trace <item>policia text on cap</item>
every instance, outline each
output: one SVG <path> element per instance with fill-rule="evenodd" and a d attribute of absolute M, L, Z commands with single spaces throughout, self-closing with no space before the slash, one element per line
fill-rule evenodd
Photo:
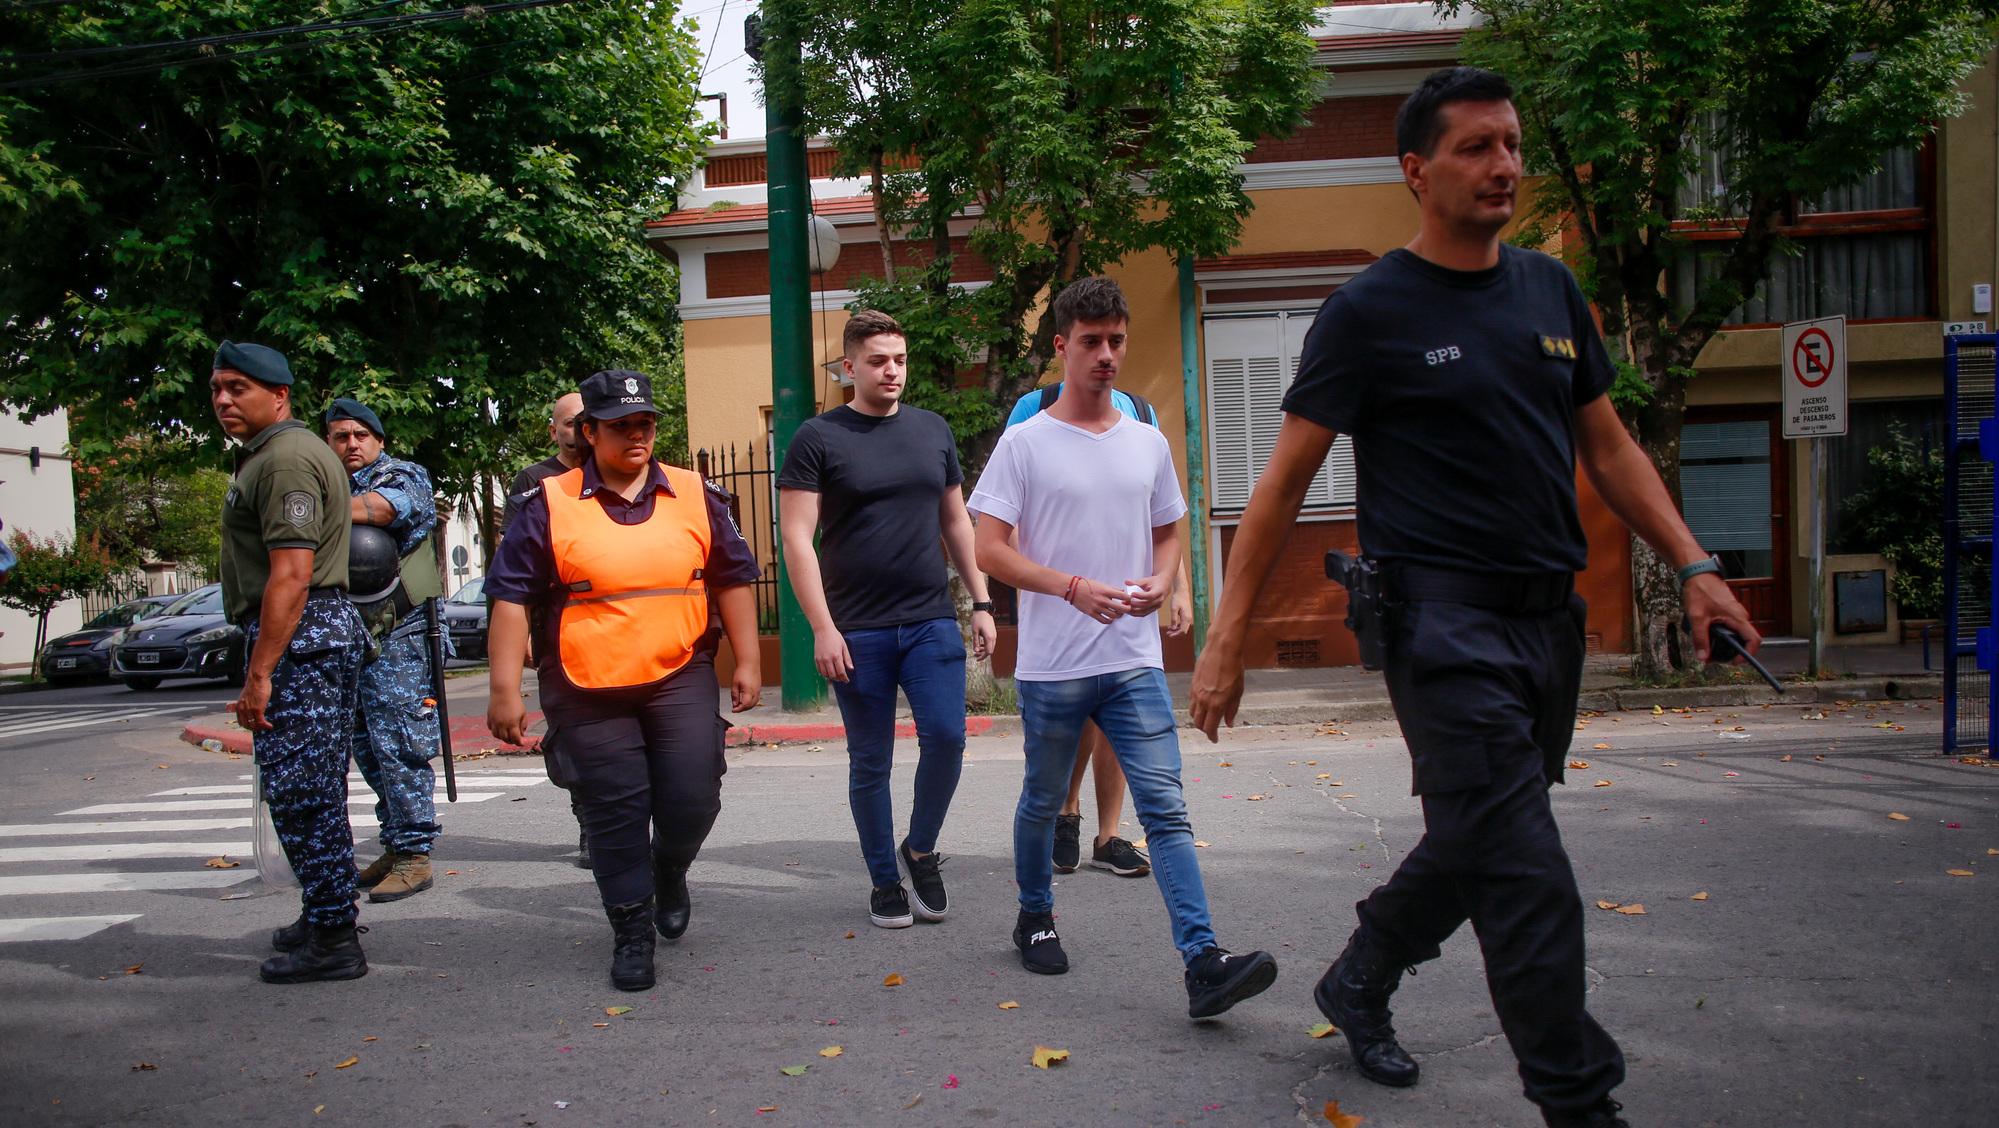
<path fill-rule="evenodd" d="M 644 375 L 610 370 L 584 380 L 581 433 L 589 452 L 581 466 L 546 479 L 524 496 L 489 572 L 485 591 L 491 596 L 489 728 L 500 739 L 519 744 L 525 738 L 521 678 L 532 606 L 540 700 L 550 725 L 550 776 L 577 799 L 596 881 L 615 935 L 611 981 L 622 990 L 652 987 L 654 932 L 676 939 L 690 922 L 686 872 L 719 813 L 725 722 L 716 714 L 716 632 L 711 630 L 711 594 L 735 656 L 731 697 L 737 712 L 757 705 L 762 687 L 751 581 L 760 573 L 719 495 L 691 471 L 666 466 L 652 458 L 657 416 Z"/>

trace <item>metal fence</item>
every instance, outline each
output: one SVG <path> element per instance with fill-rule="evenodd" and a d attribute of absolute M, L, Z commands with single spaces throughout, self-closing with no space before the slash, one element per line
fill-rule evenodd
<path fill-rule="evenodd" d="M 86 621 L 127 601 L 153 595 L 178 594 L 192 591 L 214 580 L 206 569 L 191 565 L 179 565 L 172 572 L 162 573 L 162 582 L 158 591 L 151 590 L 147 575 L 136 568 L 114 575 L 103 588 L 81 597 L 82 617 Z"/>
<path fill-rule="evenodd" d="M 725 448 L 706 448 L 693 451 L 690 468 L 728 495 L 730 514 L 761 567 L 761 576 L 753 583 L 759 633 L 769 634 L 778 632 L 778 579 L 777 556 L 779 537 L 776 521 L 776 497 L 775 474 L 768 451 L 753 445 L 739 447 L 733 444 Z"/>
<path fill-rule="evenodd" d="M 1989 442 L 1981 447 L 1981 432 L 1995 427 L 1995 338 L 1988 336 L 1946 337 L 1946 404 L 1952 438 L 1946 445 L 1944 534 L 1945 612 L 1943 745 L 1946 754 L 1985 749 L 1999 755 L 1992 743 L 1991 671 L 1993 619 L 1991 579 L 1995 506 L 1994 464 Z"/>

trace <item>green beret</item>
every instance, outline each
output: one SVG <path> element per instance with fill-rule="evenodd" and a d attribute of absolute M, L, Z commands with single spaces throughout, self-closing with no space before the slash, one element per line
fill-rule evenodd
<path fill-rule="evenodd" d="M 385 431 L 376 413 L 356 400 L 346 397 L 338 397 L 333 400 L 324 414 L 324 423 L 328 425 L 337 420 L 349 420 L 361 423 L 379 439 L 386 440 Z"/>
<path fill-rule="evenodd" d="M 241 343 L 224 340 L 216 351 L 212 369 L 232 369 L 266 385 L 290 386 L 295 378 L 284 355 L 269 347 L 252 343 Z"/>

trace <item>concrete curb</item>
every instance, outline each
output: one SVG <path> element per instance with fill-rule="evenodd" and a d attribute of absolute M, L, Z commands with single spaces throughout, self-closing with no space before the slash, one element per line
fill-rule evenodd
<path fill-rule="evenodd" d="M 1579 698 L 1578 710 L 1595 712 L 1825 703 L 1843 700 L 1926 699 L 1942 694 L 1941 676 L 1874 677 L 1790 683 L 1781 697 L 1761 683 L 1679 688 L 1620 688 L 1586 691 Z M 1275 704 L 1245 704 L 1238 713 L 1236 724 L 1252 726 L 1309 725 L 1394 719 L 1391 703 L 1385 697 Z M 845 727 L 837 721 L 764 723 L 729 728 L 727 746 L 818 744 L 844 742 Z M 455 750 L 489 749 L 507 755 L 532 754 L 538 750 L 538 736 L 527 746 L 495 745 L 481 718 L 460 716 L 452 722 L 452 742 Z M 250 734 L 222 720 L 187 723 L 180 738 L 197 746 L 213 740 L 221 750 L 241 754 L 251 753 Z M 1023 730 L 1018 715 L 974 715 L 965 718 L 965 736 L 1014 736 Z M 907 739 L 916 736 L 913 720 L 901 720 L 895 727 L 896 738 Z M 542 720 L 542 713 L 529 713 L 529 724 Z M 1183 713 L 1181 727 L 1192 725 Z"/>

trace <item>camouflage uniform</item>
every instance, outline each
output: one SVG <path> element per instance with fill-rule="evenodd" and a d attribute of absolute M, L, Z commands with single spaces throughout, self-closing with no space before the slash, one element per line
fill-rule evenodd
<path fill-rule="evenodd" d="M 315 590 L 308 598 L 293 637 L 272 676 L 272 693 L 265 717 L 275 727 L 253 735 L 253 750 L 276 832 L 301 887 L 307 923 L 320 928 L 344 928 L 356 920 L 352 833 L 347 811 L 346 771 L 361 662 L 367 646 L 366 632 L 352 604 L 338 591 Z M 246 624 L 246 645 L 253 649 L 260 629 L 257 619 Z"/>
<path fill-rule="evenodd" d="M 435 773 L 429 761 L 440 753 L 439 716 L 434 704 L 426 704 L 432 690 L 423 611 L 418 607 L 393 626 L 375 658 L 362 667 L 352 758 L 377 798 L 375 809 L 382 848 L 395 853 L 428 855 L 441 828 L 435 819 Z M 407 556 L 430 536 L 435 524 L 435 504 L 430 478 L 420 465 L 385 454 L 349 475 L 353 496 L 375 492 L 393 508 L 395 516 L 385 529 L 397 540 L 398 555 Z"/>

